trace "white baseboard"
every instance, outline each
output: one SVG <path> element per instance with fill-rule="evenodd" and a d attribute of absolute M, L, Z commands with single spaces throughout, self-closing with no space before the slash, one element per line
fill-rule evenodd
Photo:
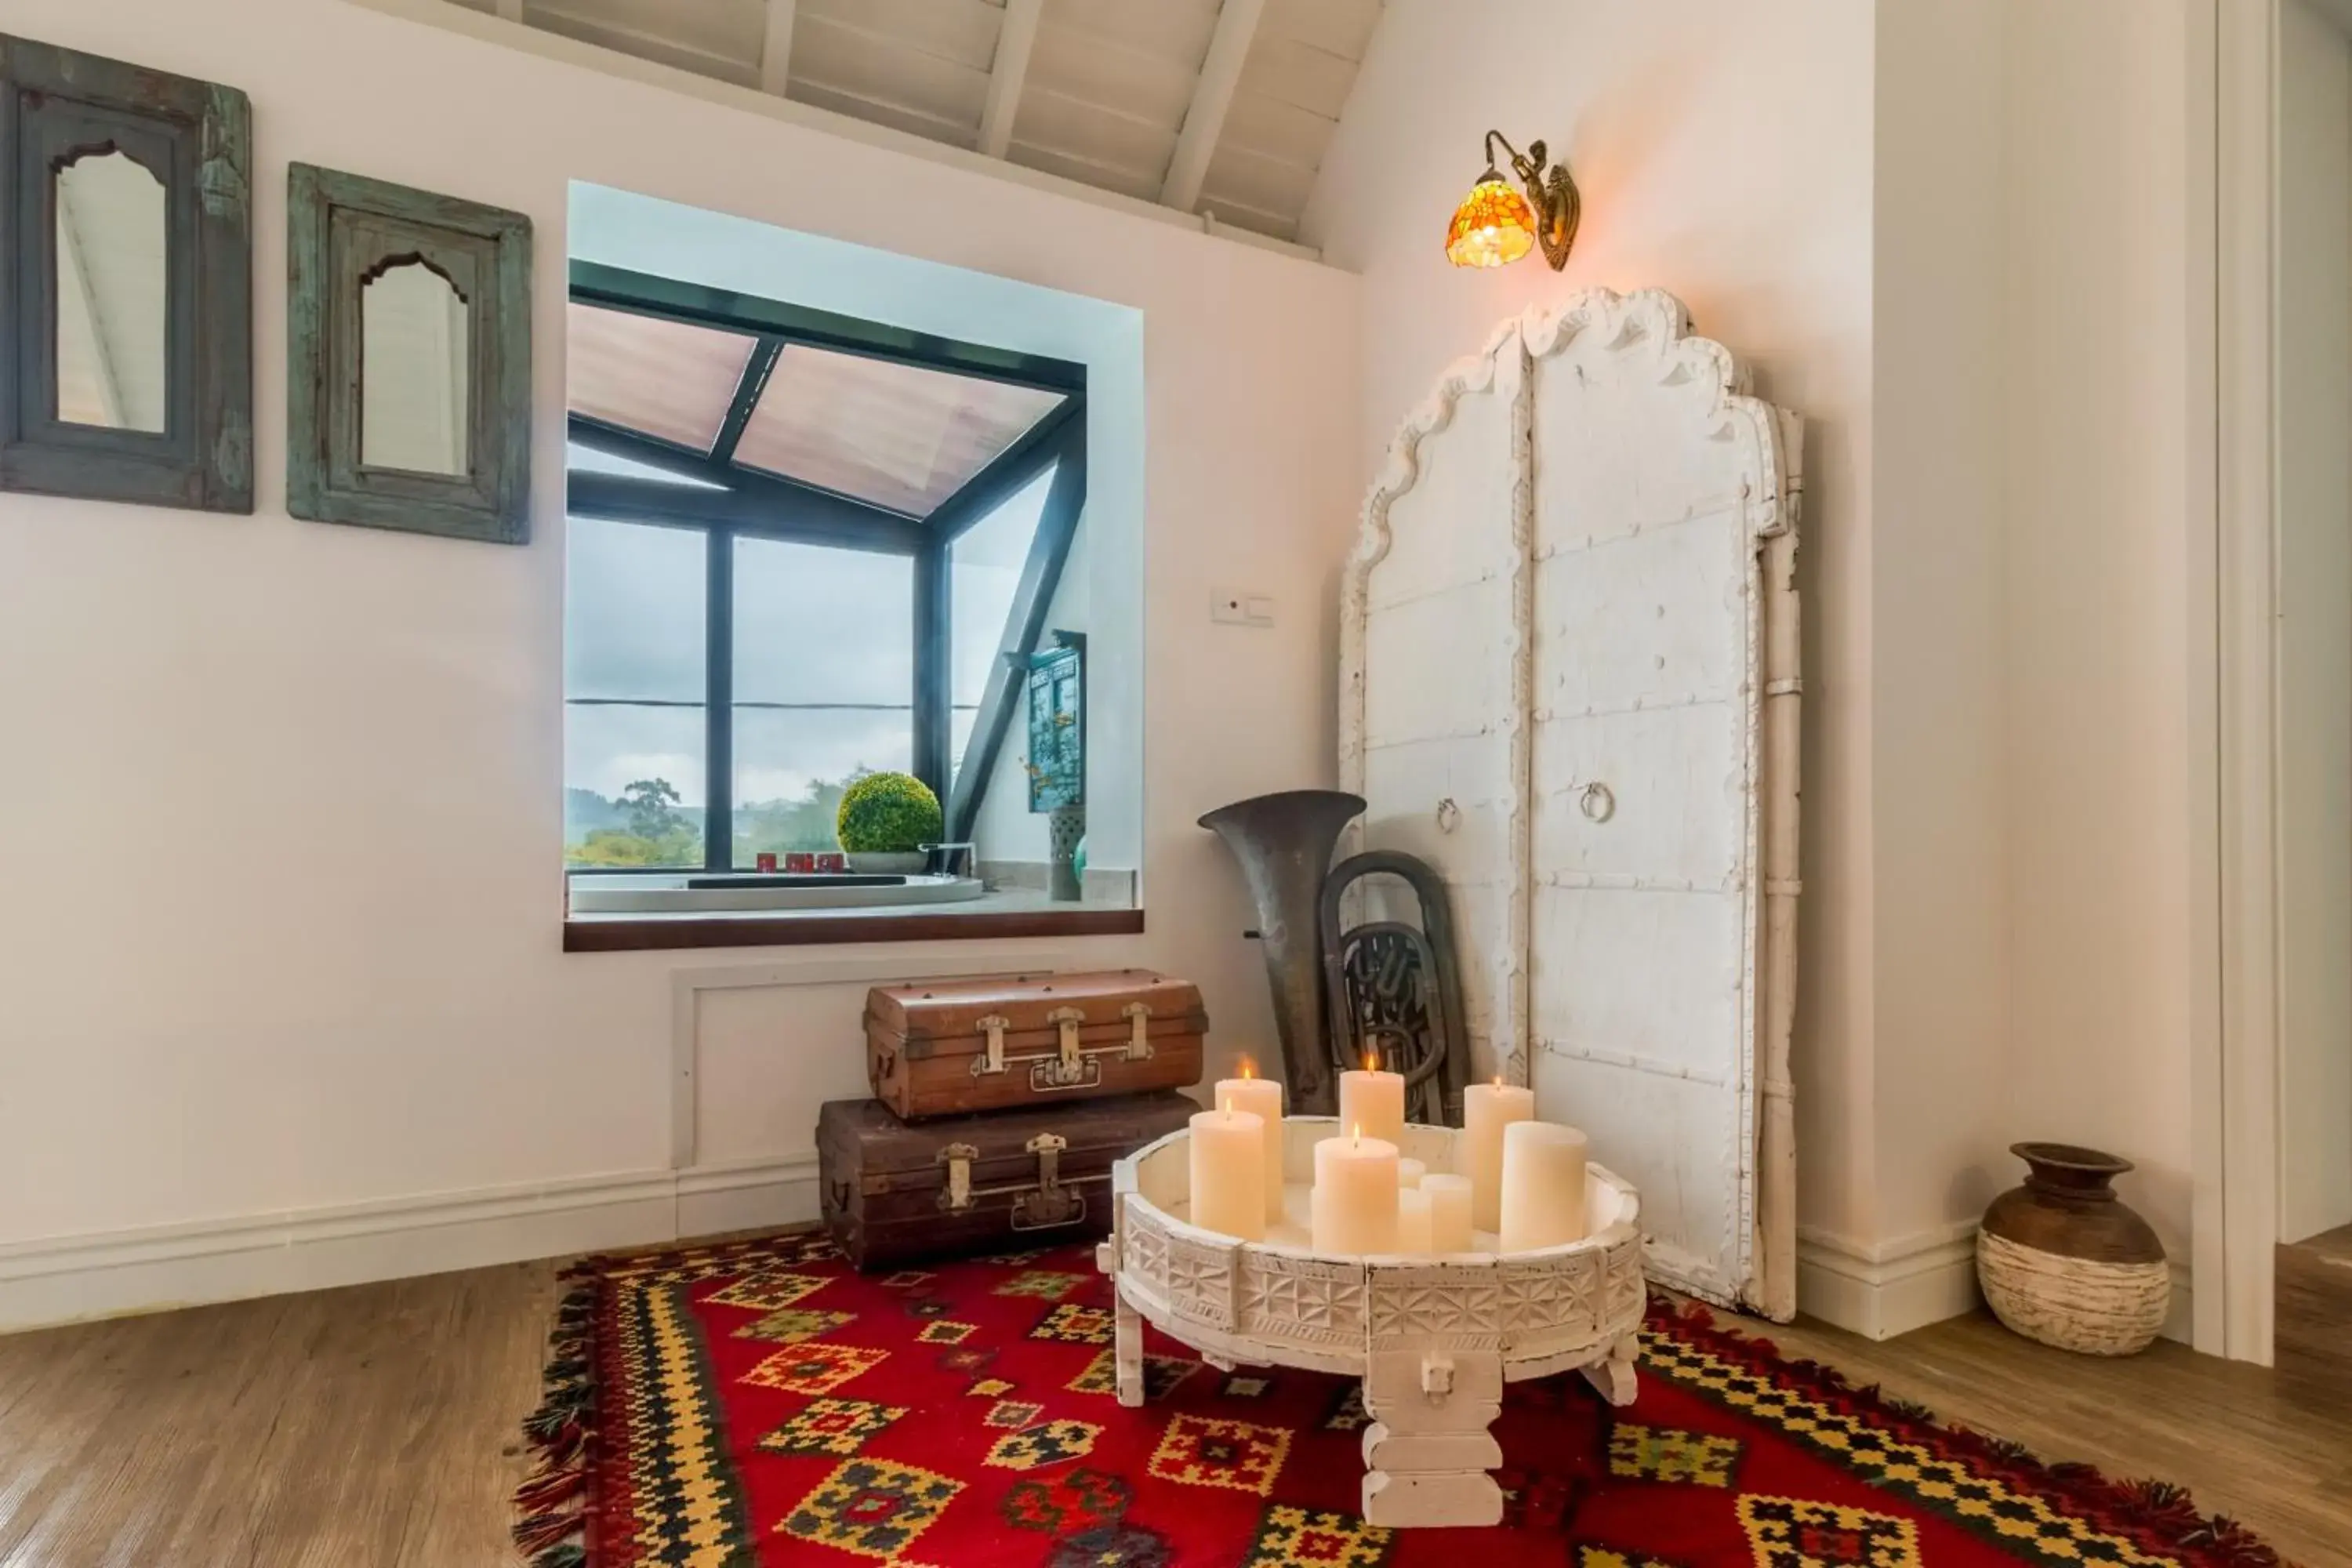
<path fill-rule="evenodd" d="M 0 1332 L 122 1314 L 446 1271 L 813 1220 L 818 1214 L 816 1158 L 811 1153 L 729 1165 L 616 1174 L 36 1240 L 0 1246 Z"/>
<path fill-rule="evenodd" d="M 1864 1245 L 1811 1226 L 1800 1226 L 1798 1251 L 1798 1298 L 1800 1311 L 1872 1340 L 1883 1340 L 1972 1310 L 1979 1301 L 1974 1271 L 1974 1223 L 1964 1223 L 1883 1244 Z"/>
<path fill-rule="evenodd" d="M 1801 1312 L 1870 1339 L 1885 1340 L 1974 1310 L 1981 1302 L 1975 1272 L 1976 1223 L 1965 1221 L 1886 1243 L 1867 1245 L 1811 1226 L 1799 1227 L 1798 1296 Z M 2178 1259 L 2171 1266 L 2173 1289 L 2163 1337 L 2189 1343 L 2193 1321 L 2189 1272 Z"/>

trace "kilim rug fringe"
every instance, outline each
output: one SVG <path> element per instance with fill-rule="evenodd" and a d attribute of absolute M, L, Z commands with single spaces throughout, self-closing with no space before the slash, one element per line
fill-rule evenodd
<path fill-rule="evenodd" d="M 1738 1451 L 1740 1441 L 1693 1427 L 1742 1419 L 1789 1447 L 1775 1465 L 1837 1464 L 1856 1489 L 1843 1504 L 1806 1504 L 1760 1493 L 1738 1516 L 1753 1527 L 1757 1563 L 1817 1561 L 1795 1533 L 1773 1545 L 1772 1509 L 1784 1509 L 1788 1529 L 1848 1532 L 1835 1562 L 1916 1563 L 1923 1531 L 1962 1527 L 1985 1544 L 1963 1562 L 2158 1563 L 2179 1568 L 2294 1568 L 2239 1523 L 2202 1514 L 2184 1489 L 2164 1483 L 2112 1481 L 2090 1465 L 2042 1462 L 2016 1443 L 1937 1422 L 1929 1412 L 1809 1360 L 1783 1360 L 1769 1341 L 1725 1327 L 1703 1306 L 1654 1299 L 1645 1331 L 1644 1397 L 1614 1426 L 1600 1426 L 1601 1471 L 1570 1476 L 1505 1471 L 1507 1490 L 1518 1482 L 1508 1526 L 1572 1533 L 1581 1509 L 1622 1526 L 1649 1507 L 1611 1513 L 1602 1491 L 1613 1475 L 1634 1486 L 1684 1483 L 1693 1498 L 1733 1483 L 1704 1473 L 1718 1453 Z M 855 1323 L 858 1313 L 834 1310 L 890 1298 L 887 1311 L 867 1306 L 867 1321 L 891 1323 L 892 1344 L 948 1346 L 940 1363 L 1011 1374 L 1014 1355 L 1062 1357 L 1084 1369 L 1108 1300 L 1082 1246 L 953 1265 L 877 1280 L 851 1275 L 823 1237 L 801 1234 L 699 1247 L 588 1258 L 568 1268 L 546 1355 L 542 1403 L 522 1424 L 533 1467 L 516 1492 L 513 1540 L 530 1568 L 629 1568 L 674 1559 L 657 1554 L 635 1458 L 669 1435 L 634 1394 L 648 1387 L 644 1320 L 628 1315 L 656 1292 L 678 1304 L 665 1321 L 703 1318 L 693 1352 L 689 1372 L 716 1390 L 761 1382 L 719 1363 L 720 1347 L 752 1339 L 741 1354 L 769 1355 L 778 1343 L 822 1352 L 832 1325 Z M 1022 1531 L 1040 1528 L 1016 1507 L 1084 1513 L 1066 1538 L 1019 1535 L 1024 1555 L 968 1544 L 924 1554 L 921 1537 L 948 1508 L 919 1491 L 886 1498 L 870 1483 L 859 1507 L 895 1506 L 905 1534 L 857 1533 L 812 1491 L 778 1525 L 763 1515 L 756 1536 L 730 1537 L 727 1563 L 824 1561 L 848 1568 L 860 1560 L 928 1564 L 928 1568 L 984 1568 L 981 1561 L 1033 1563 L 1039 1547 L 1055 1551 L 1049 1568 L 1071 1562 L 1225 1568 L 1221 1551 L 1183 1550 L 1121 1511 L 1151 1479 L 1108 1461 L 1112 1437 L 1103 1435 L 1102 1470 L 1071 1468 L 1054 1458 L 1052 1442 L 1075 1442 L 1081 1456 L 1107 1428 L 1067 1418 L 1020 1430 L 1013 1461 L 1067 1478 L 1050 1497 L 1040 1480 L 1024 1480 L 999 1508 Z M 1380 1542 L 1332 1497 L 1297 1507 L 1273 1494 L 1276 1471 L 1217 1470 L 1220 1450 L 1203 1447 L 1171 1471 L 1163 1468 L 1164 1442 L 1148 1469 L 1209 1490 L 1182 1495 L 1208 1501 L 1238 1484 L 1269 1500 L 1255 1542 L 1236 1547 L 1233 1563 L 1368 1564 L 1426 1561 L 1401 1542 Z M 843 1398 L 818 1398 L 799 1405 L 824 1407 L 800 1437 L 811 1447 L 716 1435 L 721 1465 L 761 1453 L 866 1455 L 866 1425 L 907 1415 L 908 1410 Z M 1150 1418 L 1265 1436 L 1290 1450 L 1291 1435 L 1220 1415 L 1242 1405 L 1202 1406 L 1197 1383 L 1186 1396 L 1200 1414 Z M 834 1352 L 847 1360 L 816 1369 L 809 1390 L 824 1394 L 894 1352 L 880 1347 Z M 1669 1560 L 1607 1546 L 1570 1546 L 1568 1557 L 1540 1560 L 1640 1568 Z M 961 1370 L 939 1410 L 1014 1385 Z M 1514 1384 L 1529 1408 L 1566 1412 L 1584 1392 Z M 898 1481 L 924 1477 L 953 1494 L 963 1481 L 878 1458 L 866 1468 Z M 1297 1426 L 1295 1464 L 1315 1442 L 1335 1443 L 1336 1420 Z M 1177 1348 L 1155 1340 L 1151 1348 L 1173 1385 L 1182 1382 L 1191 1358 L 1157 1353 Z M 784 1395 L 746 1389 L 742 1396 L 784 1413 L 797 1406 Z M 1036 1423 L 1040 1407 L 1005 1400 L 1009 1420 Z M 1685 1538 L 1675 1563 L 1717 1563 Z M 1906 1487 L 1919 1524 L 1891 1516 Z M 793 1389 L 799 1372 L 787 1367 L 761 1388 Z M 1654 1397 L 1673 1424 L 1640 1426 Z M 1013 1334 L 992 1369 L 989 1334 Z M 1100 1399 L 1083 1371 L 1066 1385 Z M 1060 1388 L 1067 1370 L 1058 1360 L 1044 1387 Z M 737 1529 L 749 1528 L 737 1483 Z M 1157 1382 L 1147 1412 L 1165 1408 Z M 2033 1519 L 2021 1544 L 2012 1525 Z M 1054 1540 L 1084 1552 L 1066 1558 Z M 813 1294 L 824 1310 L 796 1305 Z M 1618 1421 L 1596 1406 L 1593 1420 Z"/>
<path fill-rule="evenodd" d="M 587 1256 L 566 1268 L 558 1278 L 564 1289 L 549 1335 L 541 1405 L 523 1420 L 521 1430 L 533 1466 L 514 1494 L 512 1538 L 530 1568 L 590 1568 L 594 1532 L 597 1396 L 618 1370 L 599 1363 L 598 1312 L 603 1284 L 614 1268 L 689 1257 L 721 1263 L 731 1256 L 763 1257 L 766 1241 L 751 1241 L 716 1247 Z"/>
<path fill-rule="evenodd" d="M 579 1277 L 593 1270 L 591 1263 L 567 1271 L 567 1279 L 578 1280 L 566 1289 L 549 1338 L 541 1404 L 523 1422 L 522 1430 L 533 1459 L 532 1469 L 516 1492 L 513 1539 L 534 1568 L 583 1568 L 586 1550 L 581 1539 L 590 1500 L 589 1476 L 597 1384 L 593 1365 L 595 1284 Z"/>
<path fill-rule="evenodd" d="M 1917 1404 L 1886 1396 L 1877 1385 L 1855 1385 L 1832 1367 L 1809 1360 L 1782 1360 L 1771 1341 L 1723 1327 L 1707 1308 L 1654 1296 L 1648 1319 L 1652 1331 L 1664 1331 L 1809 1393 L 1817 1399 L 1969 1464 L 1980 1473 L 1998 1475 L 2015 1490 L 2063 1500 L 2068 1509 L 2156 1552 L 2171 1556 L 2194 1568 L 2296 1568 L 2248 1530 L 2226 1517 L 2202 1515 L 2185 1488 L 2153 1480 L 2117 1482 L 2086 1463 L 2041 1461 L 2021 1444 L 1937 1422 L 1932 1412 Z"/>

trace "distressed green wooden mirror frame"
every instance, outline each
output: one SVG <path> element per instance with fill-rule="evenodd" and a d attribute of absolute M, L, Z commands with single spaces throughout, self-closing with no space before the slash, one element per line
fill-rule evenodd
<path fill-rule="evenodd" d="M 250 106 L 243 91 L 17 37 L 0 35 L 0 302 L 5 302 L 6 352 L 0 368 L 0 489 L 243 513 L 253 511 L 251 323 Z M 59 174 L 82 157 L 113 153 L 127 155 L 162 186 L 163 257 L 161 430 L 116 427 L 59 419 L 58 331 L 61 248 L 57 239 Z"/>
<path fill-rule="evenodd" d="M 297 163 L 289 168 L 289 509 L 294 517 L 501 543 L 524 544 L 529 537 L 531 225 L 521 214 Z M 446 475 L 373 466 L 362 462 L 362 412 L 364 386 L 362 300 L 367 280 L 393 263 L 419 260 L 454 288 L 467 311 L 466 473 Z"/>

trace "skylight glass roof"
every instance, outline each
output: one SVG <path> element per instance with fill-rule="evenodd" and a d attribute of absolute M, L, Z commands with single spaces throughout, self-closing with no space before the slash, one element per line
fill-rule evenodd
<path fill-rule="evenodd" d="M 755 336 L 575 302 L 569 303 L 567 381 L 570 411 L 707 454 L 715 443 L 757 342 Z"/>
<path fill-rule="evenodd" d="M 736 461 L 918 518 L 926 517 L 1064 401 L 1063 394 L 793 343 L 784 348 L 735 453 Z"/>

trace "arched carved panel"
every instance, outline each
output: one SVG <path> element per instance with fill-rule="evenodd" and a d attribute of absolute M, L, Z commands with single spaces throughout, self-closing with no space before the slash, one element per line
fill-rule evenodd
<path fill-rule="evenodd" d="M 1364 507 L 1363 523 L 1342 581 L 1340 784 L 1370 802 L 1350 848 L 1406 850 L 1433 864 L 1445 879 L 1457 930 L 1474 1075 L 1526 1082 L 1527 717 L 1529 486 L 1527 360 L 1517 322 L 1507 323 L 1478 354 L 1456 363 L 1402 426 Z"/>
<path fill-rule="evenodd" d="M 1794 1167 L 1787 1056 L 1793 1005 L 1799 682 L 1793 565 L 1800 498 L 1798 420 L 1755 399 L 1728 351 L 1688 333 L 1685 310 L 1671 295 L 1594 290 L 1510 322 L 1409 419 L 1370 497 L 1343 596 L 1342 776 L 1370 801 L 1362 840 L 1436 860 L 1456 896 L 1478 1068 L 1532 1082 L 1541 1115 L 1587 1127 L 1599 1154 L 1646 1194 L 1650 1273 L 1677 1289 L 1785 1318 L 1794 1311 Z"/>

